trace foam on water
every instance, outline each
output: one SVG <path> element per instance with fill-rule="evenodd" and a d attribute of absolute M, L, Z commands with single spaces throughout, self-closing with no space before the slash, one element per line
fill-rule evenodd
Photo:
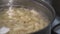
<path fill-rule="evenodd" d="M 13 4 L 13 0 L 9 0 L 8 4 L 9 8 L 7 12 L 7 13 L 9 16 L 9 18 L 12 18 L 13 12 L 12 6 Z"/>

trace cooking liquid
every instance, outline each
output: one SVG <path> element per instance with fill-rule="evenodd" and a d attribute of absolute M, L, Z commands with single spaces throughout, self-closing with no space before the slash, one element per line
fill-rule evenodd
<path fill-rule="evenodd" d="M 28 34 L 28 33 L 34 32 L 42 29 L 48 25 L 48 22 L 49 22 L 48 18 L 42 17 L 37 14 L 40 14 L 36 12 L 33 8 L 32 10 L 26 9 L 25 8 L 15 8 L 13 7 L 13 0 L 9 0 L 9 3 L 6 4 L 9 6 L 9 9 L 6 9 L 4 11 L 7 11 L 5 12 L 4 17 L 3 17 L 4 19 L 3 18 L 1 22 L 6 22 L 2 24 L 5 25 L 5 27 L 8 27 L 10 29 L 9 32 L 7 34 Z M 24 21 L 26 21 L 27 20 L 28 21 L 29 20 L 30 22 L 27 22 L 26 23 Z M 24 16 L 19 16 L 24 14 Z M 30 19 L 29 19 L 29 15 L 30 15 Z M 23 10 L 26 12 L 23 12 Z M 30 13 L 28 11 L 31 11 Z M 19 10 L 21 10 L 20 12 Z M 33 19 L 32 17 L 34 17 Z M 41 17 L 40 19 L 39 17 Z M 21 18 L 21 20 L 19 18 Z M 31 14 L 33 14 L 31 15 Z M 8 16 L 6 17 L 6 16 Z M 31 17 L 31 16 L 33 16 Z M 42 19 L 42 18 L 44 18 Z M 23 21 L 23 20 L 25 20 Z M 41 20 L 39 21 L 39 20 Z M 20 22 L 20 21 L 22 21 Z M 37 22 L 39 22 L 37 23 Z M 45 23 L 45 22 L 47 22 Z M 20 13 L 20 14 L 19 13 Z M 26 15 L 25 15 L 26 14 Z M 27 15 L 28 15 L 28 16 Z M 37 15 L 38 15 L 38 16 Z M 41 23 L 41 24 L 40 23 Z"/>

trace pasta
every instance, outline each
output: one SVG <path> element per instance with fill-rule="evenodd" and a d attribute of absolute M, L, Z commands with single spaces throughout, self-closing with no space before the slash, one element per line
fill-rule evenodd
<path fill-rule="evenodd" d="M 44 28 L 48 25 L 49 21 L 49 19 L 45 17 L 42 17 L 44 16 L 33 9 L 30 10 L 25 8 L 11 8 L 13 9 L 8 10 L 10 9 L 4 9 L 3 12 L 0 13 L 0 17 L 1 16 L 0 19 L 0 27 L 4 26 L 10 28 L 10 31 L 6 34 L 26 34 L 30 33 L 35 32 Z M 1 14 L 2 14 L 3 15 L 1 15 Z"/>

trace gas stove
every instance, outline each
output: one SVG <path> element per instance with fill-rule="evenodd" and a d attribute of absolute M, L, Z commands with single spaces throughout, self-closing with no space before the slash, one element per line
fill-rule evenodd
<path fill-rule="evenodd" d="M 56 14 L 56 17 L 54 21 L 51 25 L 51 34 L 60 34 L 60 8 L 59 10 L 60 6 L 60 1 L 59 3 L 60 0 L 43 0 L 51 4 L 55 10 Z"/>
<path fill-rule="evenodd" d="M 57 16 L 56 17 L 53 23 L 52 24 L 52 31 L 51 29 L 52 34 L 60 34 L 60 0 L 53 0 L 52 3 L 52 5 L 55 10 Z"/>
<path fill-rule="evenodd" d="M 52 24 L 51 29 L 52 27 L 51 34 L 60 34 L 60 17 L 58 16 L 57 15 L 53 23 Z"/>

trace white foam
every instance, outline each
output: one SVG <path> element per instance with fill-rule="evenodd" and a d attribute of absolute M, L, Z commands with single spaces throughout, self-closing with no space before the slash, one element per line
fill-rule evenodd
<path fill-rule="evenodd" d="M 5 34 L 10 31 L 10 28 L 5 27 L 1 27 L 3 28 L 0 28 L 0 34 Z"/>

